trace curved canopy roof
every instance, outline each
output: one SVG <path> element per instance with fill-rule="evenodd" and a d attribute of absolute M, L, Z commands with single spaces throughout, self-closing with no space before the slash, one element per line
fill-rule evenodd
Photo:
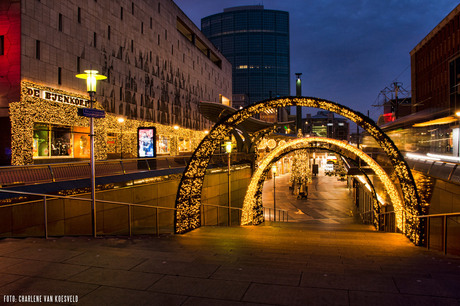
<path fill-rule="evenodd" d="M 200 101 L 199 105 L 199 109 L 202 115 L 207 119 L 213 122 L 218 122 L 222 118 L 238 111 L 238 110 L 234 108 L 220 103 L 212 102 L 208 102 Z M 250 117 L 237 126 L 249 133 L 253 133 L 258 131 L 264 129 L 271 127 L 275 125 L 282 125 L 287 124 L 292 122 L 280 122 L 276 123 L 268 122 L 261 120 Z"/>

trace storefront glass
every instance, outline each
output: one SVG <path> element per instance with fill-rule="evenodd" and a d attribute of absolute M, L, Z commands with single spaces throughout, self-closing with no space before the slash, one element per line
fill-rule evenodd
<path fill-rule="evenodd" d="M 34 158 L 55 158 L 59 157 L 78 158 L 89 158 L 90 154 L 89 128 L 83 127 L 73 127 L 39 123 L 34 123 L 33 144 L 33 154 Z"/>
<path fill-rule="evenodd" d="M 191 143 L 190 139 L 186 139 L 181 137 L 179 139 L 178 145 L 178 149 L 180 153 L 183 152 L 191 152 Z"/>
<path fill-rule="evenodd" d="M 34 126 L 33 139 L 33 157 L 48 157 L 49 155 L 49 129 L 48 125 L 44 124 L 37 124 L 37 122 Z"/>
<path fill-rule="evenodd" d="M 90 143 L 89 128 L 85 127 L 73 127 L 73 136 L 74 142 L 73 146 L 74 150 L 74 157 L 77 158 L 89 158 L 90 156 Z"/>
<path fill-rule="evenodd" d="M 170 152 L 170 142 L 169 137 L 164 136 L 162 135 L 158 135 L 157 138 L 157 153 L 160 154 L 169 154 Z"/>

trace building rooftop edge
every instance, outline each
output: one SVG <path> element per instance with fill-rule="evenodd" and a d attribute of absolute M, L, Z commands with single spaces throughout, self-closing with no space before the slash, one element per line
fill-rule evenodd
<path fill-rule="evenodd" d="M 410 52 L 411 56 L 421 48 L 431 39 L 438 33 L 441 28 L 442 28 L 449 22 L 453 19 L 455 15 L 460 12 L 460 4 L 458 4 L 439 24 L 422 39 Z"/>
<path fill-rule="evenodd" d="M 239 6 L 227 8 L 224 8 L 223 12 L 228 12 L 242 10 L 263 10 L 264 8 L 264 6 L 262 5 L 248 5 L 246 6 Z"/>

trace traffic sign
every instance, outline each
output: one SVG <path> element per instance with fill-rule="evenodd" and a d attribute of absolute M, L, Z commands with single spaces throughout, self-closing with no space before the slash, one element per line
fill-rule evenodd
<path fill-rule="evenodd" d="M 79 108 L 78 111 L 78 115 L 80 116 L 96 118 L 104 118 L 105 116 L 105 111 L 92 108 Z"/>

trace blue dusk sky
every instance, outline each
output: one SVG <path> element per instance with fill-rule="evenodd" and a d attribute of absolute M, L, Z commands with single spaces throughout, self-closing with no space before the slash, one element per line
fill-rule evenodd
<path fill-rule="evenodd" d="M 404 88 L 410 92 L 410 51 L 439 23 L 459 4 L 458 0 L 302 0 L 289 0 L 283 1 L 275 0 L 255 1 L 233 0 L 173 0 L 199 28 L 203 17 L 222 12 L 224 8 L 237 6 L 262 4 L 267 9 L 288 11 L 290 18 L 291 95 L 295 95 L 295 72 L 302 72 L 302 95 L 327 99 L 340 103 L 366 114 L 368 110 L 375 121 L 383 111 L 382 107 L 373 107 L 381 90 L 395 81 L 402 82 Z"/>

